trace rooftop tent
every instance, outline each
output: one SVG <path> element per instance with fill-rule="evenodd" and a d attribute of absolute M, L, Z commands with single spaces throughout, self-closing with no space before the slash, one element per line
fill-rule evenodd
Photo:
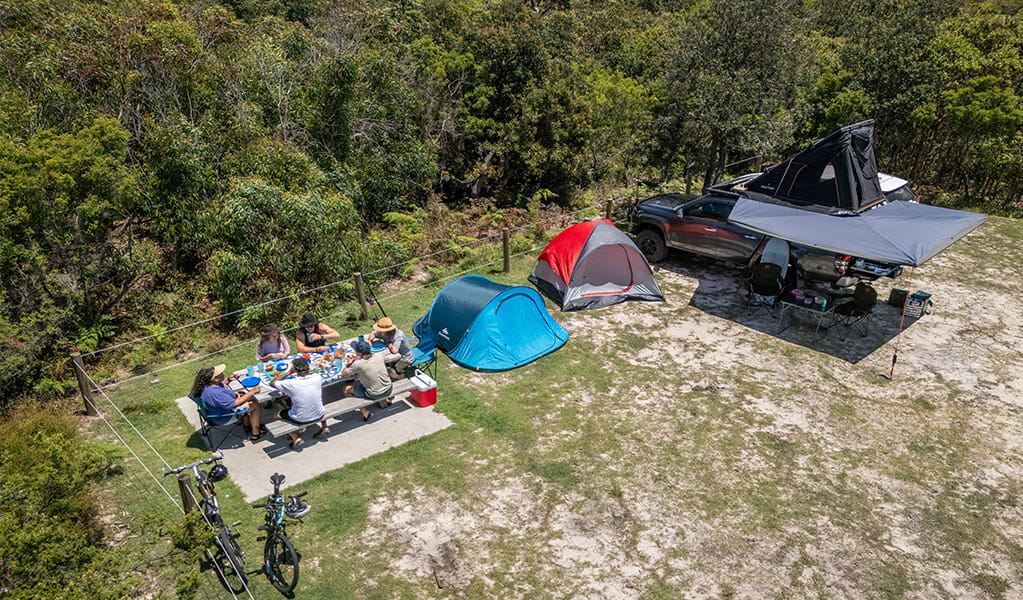
<path fill-rule="evenodd" d="M 549 243 L 539 256 L 538 263 L 529 278 L 538 290 L 566 311 L 605 307 L 628 300 L 663 301 L 663 296 L 654 278 L 647 260 L 631 240 L 608 220 L 582 222 L 565 229 Z"/>
<path fill-rule="evenodd" d="M 888 263 L 911 266 L 919 266 L 983 223 L 988 215 L 955 210 L 929 205 L 898 201 L 889 203 L 864 212 L 841 215 L 831 215 L 740 197 L 729 216 L 729 221 L 768 235 L 820 249 Z"/>
<path fill-rule="evenodd" d="M 830 212 L 860 211 L 884 200 L 878 176 L 873 144 L 874 121 L 868 120 L 843 127 L 823 138 L 814 141 L 805 149 L 782 162 L 765 169 L 763 173 L 745 183 L 744 188 L 754 197 L 759 194 L 796 205 L 810 208 L 819 207 Z"/>
<path fill-rule="evenodd" d="M 568 332 L 553 320 L 539 294 L 531 288 L 523 286 L 506 286 L 477 275 L 466 275 L 449 283 L 437 294 L 429 311 L 413 325 L 413 331 L 420 339 L 420 344 L 432 342 L 454 362 L 463 367 L 485 372 L 503 371 L 520 367 L 560 348 L 568 339 Z"/>

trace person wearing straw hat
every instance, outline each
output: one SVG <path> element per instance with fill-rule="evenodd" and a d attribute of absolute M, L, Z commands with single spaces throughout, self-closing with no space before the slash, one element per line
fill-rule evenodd
<path fill-rule="evenodd" d="M 306 312 L 302 317 L 300 321 L 298 330 L 296 332 L 296 344 L 298 352 L 322 352 L 326 350 L 330 339 L 336 339 L 341 337 L 338 332 L 320 321 L 313 313 Z"/>
<path fill-rule="evenodd" d="M 278 374 L 274 379 L 270 381 L 270 385 L 287 395 L 291 401 L 291 407 L 280 411 L 278 417 L 299 425 L 305 425 L 320 422 L 320 429 L 313 437 L 317 439 L 326 439 L 329 434 L 322 397 L 322 384 L 319 376 L 311 374 L 309 361 L 300 357 L 293 359 L 291 368 L 287 372 Z M 304 443 L 299 434 L 292 432 L 288 434 L 291 439 L 290 448 L 294 450 Z M 291 379 L 286 379 L 292 375 L 296 376 Z"/>
<path fill-rule="evenodd" d="M 205 406 L 208 420 L 215 425 L 227 424 L 233 416 L 242 417 L 243 424 L 246 416 L 251 433 L 249 440 L 254 441 L 260 440 L 267 431 L 261 422 L 261 405 L 254 397 L 258 391 L 258 387 L 237 392 L 227 386 L 225 375 L 226 365 L 220 364 L 210 368 L 200 369 L 196 376 L 190 395 L 201 399 Z"/>
<path fill-rule="evenodd" d="M 383 317 L 374 324 L 373 331 L 368 335 L 368 340 L 371 344 L 375 342 L 384 345 L 388 351 L 385 360 L 394 370 L 393 378 L 400 378 L 404 376 L 406 370 L 413 362 L 413 350 L 405 334 L 395 326 L 389 317 Z"/>

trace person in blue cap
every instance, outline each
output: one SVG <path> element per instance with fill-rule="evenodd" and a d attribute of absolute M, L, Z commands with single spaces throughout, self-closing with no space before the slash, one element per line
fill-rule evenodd
<path fill-rule="evenodd" d="M 356 356 L 350 359 L 341 374 L 342 378 L 354 376 L 355 380 L 345 390 L 344 395 L 357 397 L 375 401 L 382 408 L 390 405 L 393 400 L 393 386 L 384 357 L 384 353 L 373 353 L 370 344 L 363 340 L 358 340 L 351 344 Z M 370 410 L 361 407 L 363 421 L 368 421 L 371 416 Z"/>

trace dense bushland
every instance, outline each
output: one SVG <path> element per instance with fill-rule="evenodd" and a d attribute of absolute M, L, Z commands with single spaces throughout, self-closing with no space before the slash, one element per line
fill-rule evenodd
<path fill-rule="evenodd" d="M 569 207 L 585 190 L 630 188 L 667 182 L 691 187 L 726 176 L 726 165 L 756 157 L 773 159 L 842 124 L 875 117 L 880 166 L 960 204 L 1012 212 L 1023 194 L 1023 68 L 1019 0 L 991 4 L 946 0 L 814 0 L 800 4 L 776 0 L 721 0 L 691 3 L 554 1 L 291 2 L 236 0 L 230 2 L 28 0 L 0 3 L 0 329 L 0 381 L 8 390 L 46 399 L 68 389 L 67 351 L 98 348 L 384 266 L 499 226 L 510 208 L 534 211 L 541 204 Z M 308 306 L 296 301 L 215 323 L 213 327 L 246 331 L 255 321 L 295 314 Z M 732 174 L 754 167 L 752 159 L 729 169 Z M 443 237 L 416 236 L 426 228 Z"/>
<path fill-rule="evenodd" d="M 100 599 L 125 597 L 139 584 L 123 566 L 124 556 L 105 539 L 94 491 L 113 467 L 102 451 L 82 438 L 73 417 L 29 409 L 0 425 L 0 540 L 0 595 L 7 598 Z"/>

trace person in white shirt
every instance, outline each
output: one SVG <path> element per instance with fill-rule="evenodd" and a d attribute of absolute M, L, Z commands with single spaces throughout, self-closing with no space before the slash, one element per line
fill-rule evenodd
<path fill-rule="evenodd" d="M 320 376 L 311 373 L 308 360 L 300 357 L 292 360 L 292 365 L 287 372 L 279 374 L 271 381 L 270 385 L 286 394 L 291 400 L 291 408 L 280 411 L 279 417 L 300 425 L 310 424 L 320 421 L 320 430 L 313 436 L 317 439 L 326 439 L 329 434 L 322 398 L 322 384 Z M 292 441 L 288 446 L 294 450 L 304 443 L 299 433 L 292 432 L 288 434 Z M 284 379 L 292 375 L 296 376 L 292 379 Z"/>

